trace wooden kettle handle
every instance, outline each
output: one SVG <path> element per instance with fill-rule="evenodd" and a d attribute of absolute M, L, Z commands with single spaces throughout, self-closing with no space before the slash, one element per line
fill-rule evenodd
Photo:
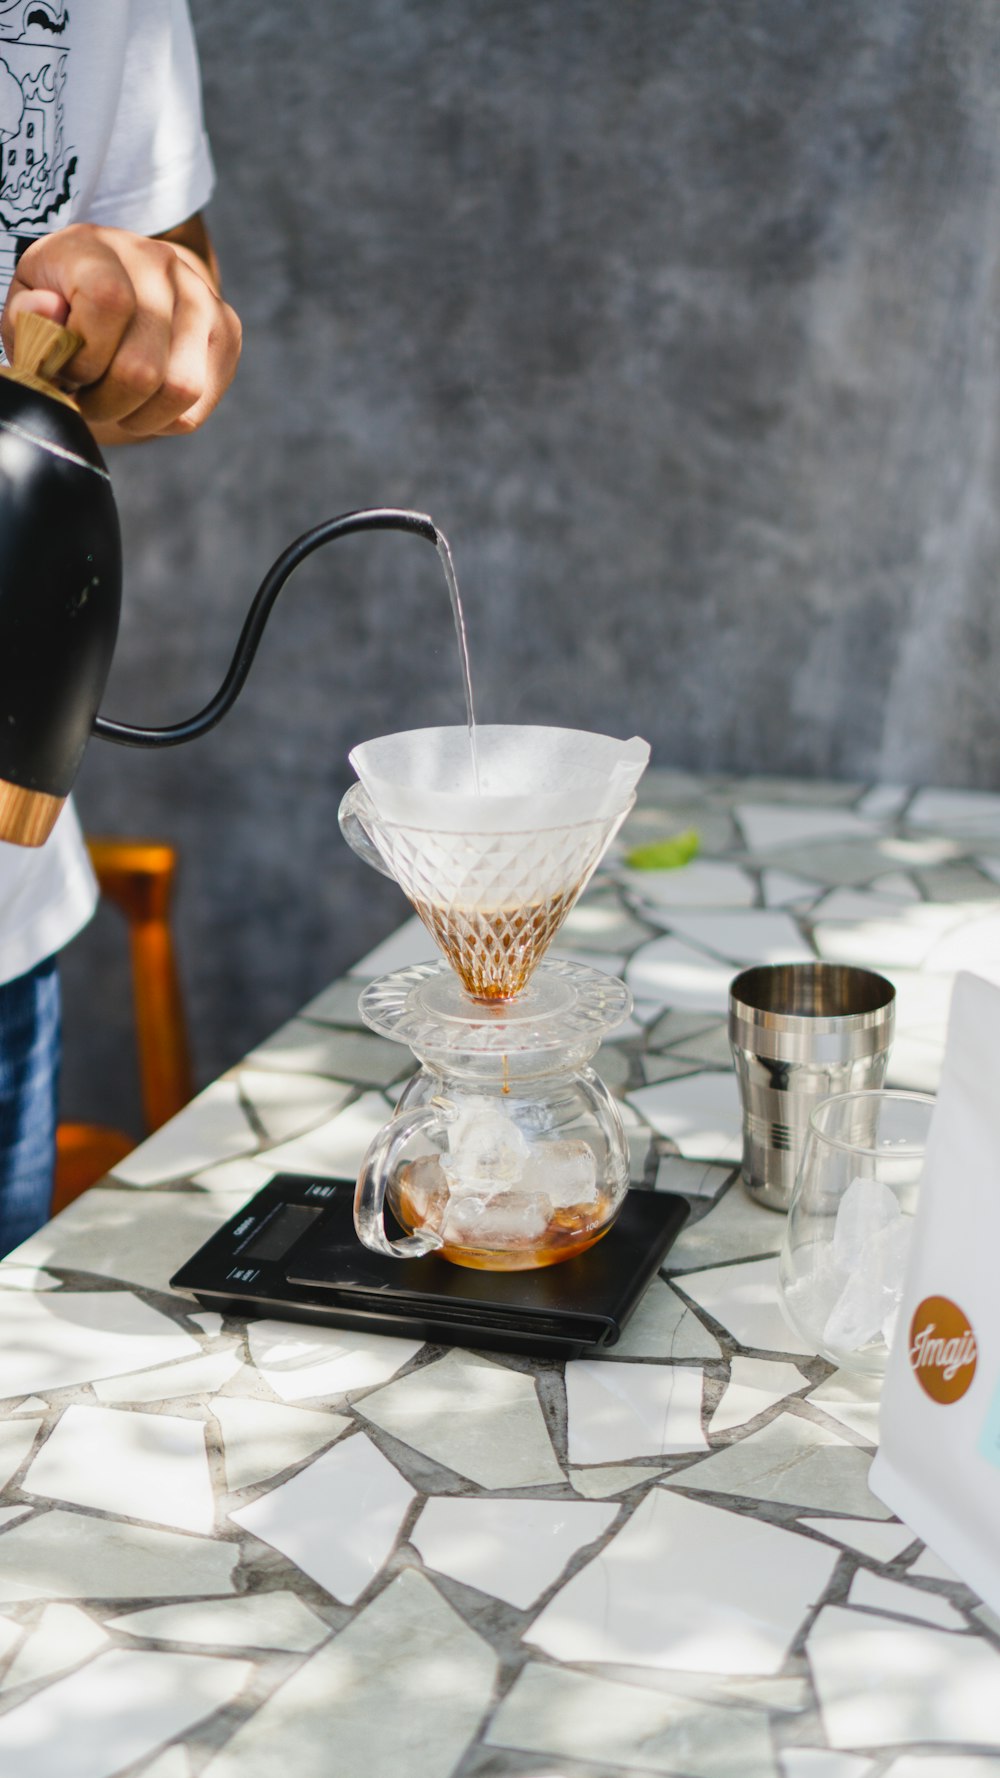
<path fill-rule="evenodd" d="M 54 379 L 84 343 L 82 336 L 46 317 L 32 312 L 26 312 L 20 316 L 16 324 L 13 366 L 2 367 L 2 374 L 26 386 L 37 390 L 76 408 L 77 404 L 71 395 L 59 387 Z"/>

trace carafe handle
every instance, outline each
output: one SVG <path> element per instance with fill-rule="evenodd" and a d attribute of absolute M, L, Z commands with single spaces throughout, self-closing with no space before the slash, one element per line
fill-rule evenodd
<path fill-rule="evenodd" d="M 374 813 L 370 799 L 361 783 L 357 782 L 348 789 L 341 802 L 338 811 L 338 820 L 341 831 L 351 849 L 367 864 L 395 882 L 394 874 L 388 866 L 378 848 L 371 831 Z"/>
<path fill-rule="evenodd" d="M 442 1245 L 441 1236 L 426 1228 L 396 1240 L 391 1240 L 385 1230 L 384 1217 L 385 1194 L 400 1148 L 416 1134 L 447 1121 L 451 1108 L 447 1101 L 436 1099 L 427 1104 L 399 1113 L 387 1122 L 370 1145 L 360 1171 L 354 1199 L 354 1222 L 356 1231 L 363 1244 L 371 1250 L 390 1257 L 417 1258 L 439 1249 Z"/>

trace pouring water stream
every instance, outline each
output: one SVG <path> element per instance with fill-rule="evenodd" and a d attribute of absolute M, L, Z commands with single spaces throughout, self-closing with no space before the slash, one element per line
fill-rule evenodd
<path fill-rule="evenodd" d="M 435 526 L 437 551 L 443 568 L 452 609 L 458 644 L 465 700 L 474 793 L 478 796 L 480 792 L 474 709 L 467 636 L 462 605 L 450 547 L 444 535 Z"/>

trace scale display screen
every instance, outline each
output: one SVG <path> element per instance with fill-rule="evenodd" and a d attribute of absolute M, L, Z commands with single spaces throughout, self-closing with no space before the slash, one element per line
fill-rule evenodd
<path fill-rule="evenodd" d="M 324 1213 L 321 1209 L 297 1204 L 286 1204 L 278 1208 L 247 1246 L 239 1249 L 241 1260 L 278 1261 L 287 1254 L 295 1243 Z"/>

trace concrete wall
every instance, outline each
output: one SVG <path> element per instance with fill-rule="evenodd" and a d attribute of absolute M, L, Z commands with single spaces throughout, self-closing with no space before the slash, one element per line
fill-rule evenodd
<path fill-rule="evenodd" d="M 220 185 L 209 216 L 245 334 L 244 365 L 224 407 L 199 437 L 118 454 L 114 462 L 128 561 L 127 610 L 106 711 L 164 723 L 190 713 L 215 689 L 257 578 L 291 538 L 326 515 L 389 502 L 426 509 L 451 539 L 466 606 L 480 718 L 549 721 L 646 734 L 664 765 L 998 784 L 997 266 L 1000 241 L 1000 16 L 992 0 L 503 0 L 192 1 Z M 88 827 L 165 833 L 183 849 L 179 929 L 201 1081 L 237 1058 L 398 920 L 402 899 L 347 852 L 334 820 L 352 742 L 391 728 L 462 719 L 461 692 L 447 597 L 433 552 L 420 541 L 392 536 L 345 541 L 304 567 L 283 596 L 239 708 L 212 737 L 176 753 L 144 755 L 93 745 L 79 794 Z M 70 951 L 70 1107 L 127 1103 L 124 983 L 110 914 Z"/>

